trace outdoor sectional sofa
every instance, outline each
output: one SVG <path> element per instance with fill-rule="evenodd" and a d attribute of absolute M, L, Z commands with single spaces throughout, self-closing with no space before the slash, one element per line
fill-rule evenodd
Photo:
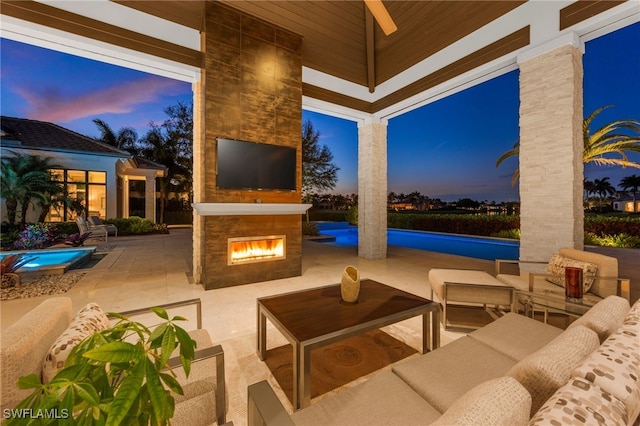
<path fill-rule="evenodd" d="M 567 424 L 570 419 L 583 419 L 586 424 L 632 425 L 640 412 L 640 300 L 630 309 L 627 299 L 610 295 L 569 326 L 565 331 L 515 313 L 509 313 L 488 325 L 429 353 L 408 359 L 378 373 L 367 381 L 319 400 L 306 408 L 289 415 L 266 381 L 250 385 L 248 392 L 248 423 L 274 425 L 422 425 L 426 424 L 443 425 L 518 425 Z"/>

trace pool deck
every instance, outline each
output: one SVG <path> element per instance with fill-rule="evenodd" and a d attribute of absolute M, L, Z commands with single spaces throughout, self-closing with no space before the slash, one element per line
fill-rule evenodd
<path fill-rule="evenodd" d="M 373 279 L 426 298 L 431 296 L 426 274 L 432 268 L 454 268 L 477 269 L 493 272 L 495 262 L 491 261 L 398 247 L 389 247 L 387 259 L 369 260 L 358 258 L 355 247 L 338 247 L 307 240 L 303 240 L 302 276 L 206 291 L 201 286 L 192 284 L 191 229 L 172 229 L 170 234 L 110 238 L 107 256 L 92 268 L 86 270 L 86 274 L 65 296 L 71 297 L 75 312 L 88 302 L 96 302 L 106 311 L 121 311 L 199 297 L 203 304 L 203 325 L 209 332 L 214 342 L 221 344 L 225 352 L 227 383 L 229 394 L 229 419 L 237 425 L 246 425 L 246 386 L 264 379 L 269 380 L 282 402 L 286 401 L 269 371 L 256 355 L 256 298 L 339 282 L 342 271 L 346 265 L 354 265 L 361 271 L 361 277 Z M 633 300 L 640 298 L 640 250 L 600 248 L 587 249 L 619 258 L 620 275 L 631 279 Z M 51 295 L 34 298 L 4 301 L 0 302 L 1 328 L 3 330 Z M 414 318 L 389 327 L 389 332 L 415 347 L 421 347 L 421 321 Z M 279 333 L 269 332 L 267 344 L 269 348 L 287 343 Z M 443 345 L 461 335 L 441 329 Z M 179 313 L 193 319 L 193 313 Z M 98 246 L 98 253 L 106 248 Z"/>

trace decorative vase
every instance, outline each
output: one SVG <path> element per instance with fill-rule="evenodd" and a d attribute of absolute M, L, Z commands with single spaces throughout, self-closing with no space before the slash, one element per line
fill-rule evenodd
<path fill-rule="evenodd" d="M 359 272 L 357 268 L 353 266 L 347 266 L 344 270 L 342 274 L 341 285 L 341 296 L 343 301 L 349 303 L 355 303 L 357 302 L 360 289 L 360 276 Z"/>
<path fill-rule="evenodd" d="M 583 269 L 576 267 L 565 267 L 565 293 L 567 301 L 581 303 L 583 296 Z"/>

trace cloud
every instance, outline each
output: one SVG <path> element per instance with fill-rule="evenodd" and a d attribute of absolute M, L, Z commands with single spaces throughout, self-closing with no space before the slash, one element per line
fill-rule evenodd
<path fill-rule="evenodd" d="M 141 79 L 125 82 L 102 89 L 73 96 L 66 96 L 58 90 L 36 91 L 31 88 L 21 87 L 16 89 L 17 93 L 29 103 L 28 117 L 38 120 L 61 123 L 69 122 L 80 118 L 108 113 L 125 114 L 134 111 L 139 105 L 159 100 L 162 96 L 177 94 L 183 90 L 183 83 L 154 76 L 150 76 Z"/>

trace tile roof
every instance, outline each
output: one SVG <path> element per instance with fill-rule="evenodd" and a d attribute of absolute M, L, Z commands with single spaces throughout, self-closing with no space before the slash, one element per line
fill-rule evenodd
<path fill-rule="evenodd" d="M 142 169 L 150 169 L 165 170 L 168 168 L 167 167 L 163 165 L 153 161 L 136 155 L 134 158 L 137 168 Z"/>
<path fill-rule="evenodd" d="M 105 155 L 130 158 L 132 154 L 118 149 L 107 144 L 64 128 L 52 123 L 28 119 L 0 116 L 0 123 L 1 132 L 0 137 L 3 146 L 7 148 L 11 147 L 37 149 L 56 151 L 74 151 L 92 153 L 98 155 Z"/>

